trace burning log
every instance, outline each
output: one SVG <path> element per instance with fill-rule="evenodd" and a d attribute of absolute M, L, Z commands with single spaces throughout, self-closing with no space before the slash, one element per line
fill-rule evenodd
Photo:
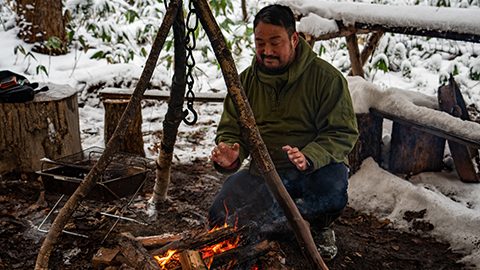
<path fill-rule="evenodd" d="M 181 237 L 181 239 L 172 242 L 160 248 L 154 250 L 148 251 L 152 255 L 161 255 L 165 254 L 169 250 L 176 250 L 179 252 L 184 250 L 193 249 L 197 249 L 206 246 L 212 245 L 219 242 L 224 241 L 228 239 L 234 239 L 239 237 L 242 232 L 246 231 L 248 227 L 243 227 L 239 229 L 234 228 L 230 227 L 223 227 L 218 229 L 207 232 L 202 233 L 194 237 L 186 235 Z"/>
<path fill-rule="evenodd" d="M 197 251 L 189 250 L 184 250 L 180 255 L 180 261 L 182 268 L 182 270 L 207 270 L 207 268 L 202 258 L 201 254 Z"/>
<path fill-rule="evenodd" d="M 188 270 L 197 269 L 201 270 L 212 269 L 241 269 L 245 268 L 258 269 L 253 266 L 262 255 L 269 254 L 266 264 L 276 263 L 274 269 L 284 269 L 284 265 L 278 260 L 279 249 L 279 245 L 275 242 L 268 240 L 257 242 L 256 226 L 251 225 L 245 226 L 239 229 L 226 226 L 202 232 L 194 231 L 174 235 L 168 234 L 140 237 L 135 237 L 129 233 L 122 233 L 119 245 L 120 254 L 114 258 L 117 265 L 122 264 L 130 266 L 136 269 L 151 269 Z M 167 244 L 154 250 L 147 251 L 146 246 L 151 247 L 161 245 L 162 242 Z M 173 239 L 170 243 L 167 239 Z"/>
<path fill-rule="evenodd" d="M 258 243 L 252 246 L 244 246 L 229 250 L 223 253 L 219 254 L 215 256 L 215 260 L 211 264 L 210 269 L 214 269 L 221 266 L 229 264 L 233 262 L 236 264 L 241 264 L 259 257 L 263 255 L 272 250 L 277 250 L 278 246 L 276 242 L 273 242 L 266 240 Z"/>

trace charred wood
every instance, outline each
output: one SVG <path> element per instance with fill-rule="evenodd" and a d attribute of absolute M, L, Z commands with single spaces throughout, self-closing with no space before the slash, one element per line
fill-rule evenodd
<path fill-rule="evenodd" d="M 143 246 L 137 242 L 127 237 L 123 237 L 119 243 L 120 247 L 120 251 L 128 263 L 128 265 L 133 267 L 137 269 L 149 270 L 160 269 L 159 265 Z"/>
<path fill-rule="evenodd" d="M 182 270 L 207 270 L 207 268 L 202 258 L 201 254 L 197 251 L 190 250 L 186 250 L 181 253 L 180 254 L 180 261 L 182 268 Z"/>
<path fill-rule="evenodd" d="M 238 237 L 247 231 L 248 227 L 237 229 L 230 227 L 222 228 L 212 232 L 206 232 L 198 234 L 187 234 L 183 235 L 181 239 L 172 242 L 160 248 L 149 251 L 150 255 L 162 255 L 169 250 L 176 250 L 181 251 L 191 249 L 189 250 L 194 250 L 202 247 L 207 246 L 229 239 L 233 238 Z"/>
<path fill-rule="evenodd" d="M 256 259 L 270 251 L 274 250 L 278 250 L 278 245 L 274 242 L 265 240 L 252 246 L 242 246 L 225 252 L 214 256 L 214 258 L 211 267 L 214 269 L 221 266 L 227 265 L 231 262 L 235 262 L 235 265 L 240 265 L 246 262 Z"/>

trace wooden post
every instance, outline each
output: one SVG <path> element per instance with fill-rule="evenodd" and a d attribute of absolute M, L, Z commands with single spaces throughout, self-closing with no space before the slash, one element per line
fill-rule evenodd
<path fill-rule="evenodd" d="M 368 39 L 366 44 L 362 50 L 360 57 L 361 67 L 362 65 L 362 70 L 368 59 L 372 54 L 378 45 L 379 42 L 384 33 L 384 32 L 379 30 L 372 33 L 371 34 Z M 350 76 L 352 75 L 352 70 L 347 74 Z"/>
<path fill-rule="evenodd" d="M 465 182 L 480 182 L 480 175 L 474 168 L 479 164 L 475 164 L 479 159 L 479 153 L 478 149 L 474 149 L 450 140 L 449 139 L 448 144 L 455 166 L 458 175 L 461 180 Z M 449 78 L 449 84 L 439 88 L 438 93 L 438 98 L 440 109 L 448 113 L 453 116 L 461 118 L 463 120 L 470 121 L 466 105 L 458 86 L 452 76 Z"/>
<path fill-rule="evenodd" d="M 183 8 L 180 8 L 173 25 L 174 41 L 174 77 L 173 77 L 168 109 L 163 122 L 163 129 L 160 152 L 156 162 L 156 178 L 152 196 L 149 202 L 155 205 L 165 201 L 167 197 L 167 191 L 171 176 L 171 168 L 173 153 L 179 126 L 184 116 L 182 109 L 183 107 L 186 84 L 186 55 L 185 32 L 185 24 L 183 12 Z"/>
<path fill-rule="evenodd" d="M 375 161 L 379 164 L 381 163 L 382 130 L 383 118 L 377 115 L 369 113 L 362 114 L 356 114 L 357 123 L 359 128 L 359 138 L 356 143 L 354 148 L 348 156 L 349 160 L 350 168 L 350 175 L 354 174 L 355 172 L 359 170 L 362 163 L 367 157 L 373 157 Z"/>
<path fill-rule="evenodd" d="M 347 36 L 346 37 L 347 46 L 348 50 L 351 64 L 351 69 L 353 77 L 354 76 L 359 76 L 364 77 L 363 66 L 360 59 L 360 53 L 359 51 L 357 38 L 356 34 L 351 34 Z"/>
<path fill-rule="evenodd" d="M 10 172 L 20 173 L 25 172 L 33 172 L 41 168 L 40 159 L 46 157 L 50 159 L 54 159 L 73 154 L 81 151 L 81 143 L 80 139 L 78 106 L 76 90 L 67 85 L 61 85 L 49 84 L 49 91 L 37 93 L 33 101 L 22 103 L 0 103 L 0 175 Z"/>
<path fill-rule="evenodd" d="M 118 151 L 128 153 L 139 155 L 145 158 L 144 144 L 143 140 L 142 127 L 142 117 L 141 110 L 142 109 L 138 108 L 139 113 L 134 116 L 135 117 L 131 125 L 127 128 L 126 137 L 121 138 L 121 142 Z M 117 100 L 109 99 L 105 99 L 103 103 L 105 111 L 104 118 L 104 140 L 106 144 L 112 136 L 120 120 L 120 119 L 128 104 L 129 100 L 123 99 Z"/>
<path fill-rule="evenodd" d="M 107 145 L 102 155 L 94 166 L 76 190 L 68 200 L 55 219 L 39 251 L 35 266 L 35 270 L 47 270 L 49 260 L 53 247 L 57 242 L 62 230 L 82 199 L 86 196 L 95 185 L 99 177 L 110 163 L 119 146 L 120 138 L 125 136 L 128 127 L 138 112 L 139 105 L 153 73 L 160 53 L 179 7 L 180 0 L 172 0 L 170 3 L 154 42 L 143 71 L 128 105 L 115 131 Z"/>
<path fill-rule="evenodd" d="M 193 0 L 194 5 L 201 22 L 209 38 L 223 74 L 229 94 L 239 115 L 239 120 L 242 133 L 249 143 L 250 149 L 254 160 L 274 197 L 282 208 L 289 223 L 291 225 L 303 254 L 309 259 L 315 269 L 328 269 L 318 251 L 315 244 L 308 225 L 302 217 L 298 209 L 288 193 L 277 173 L 256 125 L 254 116 L 239 78 L 238 73 L 232 55 L 228 48 L 223 35 L 209 7 L 209 4 L 204 0 Z"/>
<path fill-rule="evenodd" d="M 411 126 L 404 125 L 394 122 L 393 124 L 390 147 L 389 170 L 395 173 L 415 174 L 426 171 L 440 171 L 443 167 L 443 158 L 445 143 L 445 139 L 421 131 Z"/>

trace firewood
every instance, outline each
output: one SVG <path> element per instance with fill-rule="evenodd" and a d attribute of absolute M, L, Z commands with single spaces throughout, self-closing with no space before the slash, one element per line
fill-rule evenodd
<path fill-rule="evenodd" d="M 180 262 L 182 266 L 182 270 L 207 270 L 207 268 L 202 258 L 200 253 L 197 251 L 190 250 L 186 250 L 181 253 L 180 254 Z"/>
<path fill-rule="evenodd" d="M 135 267 L 133 268 L 138 269 L 151 270 L 160 269 L 160 267 L 156 260 L 150 255 L 146 249 L 137 242 L 127 237 L 122 237 L 119 243 L 121 252 L 124 257 L 130 266 Z"/>
<path fill-rule="evenodd" d="M 122 233 L 123 236 L 127 237 L 139 242 L 141 245 L 147 248 L 151 248 L 160 247 L 165 245 L 171 242 L 180 240 L 183 237 L 179 234 L 167 234 L 148 236 L 141 236 L 135 237 L 133 236 L 129 233 Z"/>
<path fill-rule="evenodd" d="M 198 248 L 214 244 L 225 240 L 234 238 L 240 235 L 250 228 L 246 226 L 237 230 L 231 227 L 221 228 L 215 231 L 211 232 L 205 232 L 200 234 L 194 235 L 193 232 L 190 236 L 185 235 L 180 239 L 172 242 L 160 248 L 154 250 L 148 251 L 152 255 L 162 255 L 169 250 L 173 250 L 182 251 L 187 249 L 194 250 Z"/>
<path fill-rule="evenodd" d="M 244 246 L 229 250 L 221 254 L 215 255 L 210 269 L 214 269 L 221 266 L 226 265 L 233 261 L 237 264 L 240 264 L 251 260 L 259 257 L 263 255 L 272 250 L 278 249 L 277 243 L 271 241 L 265 240 L 258 243 L 253 246 Z"/>
<path fill-rule="evenodd" d="M 111 266 L 117 254 L 118 254 L 120 250 L 118 247 L 111 249 L 113 248 L 107 248 L 101 247 L 93 257 L 92 261 L 92 265 L 94 269 L 98 269 L 103 268 L 107 266 Z"/>

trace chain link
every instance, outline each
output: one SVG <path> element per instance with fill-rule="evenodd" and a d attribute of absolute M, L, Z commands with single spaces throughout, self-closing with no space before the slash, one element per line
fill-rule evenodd
<path fill-rule="evenodd" d="M 187 106 L 187 110 L 184 110 L 184 114 L 185 116 L 183 120 L 185 124 L 190 125 L 194 125 L 197 121 L 198 117 L 197 113 L 193 107 L 193 103 L 195 99 L 195 94 L 193 91 L 194 82 L 193 71 L 195 64 L 195 60 L 193 56 L 193 51 L 196 46 L 195 32 L 198 26 L 198 18 L 196 15 L 196 11 L 193 5 L 193 1 L 191 0 L 189 2 L 189 11 L 187 17 L 186 23 L 186 27 L 187 31 L 185 39 L 185 45 L 187 53 L 186 60 L 186 65 L 187 69 L 186 76 L 186 83 L 188 90 L 186 93 Z M 189 112 L 191 112 L 193 116 L 193 120 L 187 120 Z"/>

